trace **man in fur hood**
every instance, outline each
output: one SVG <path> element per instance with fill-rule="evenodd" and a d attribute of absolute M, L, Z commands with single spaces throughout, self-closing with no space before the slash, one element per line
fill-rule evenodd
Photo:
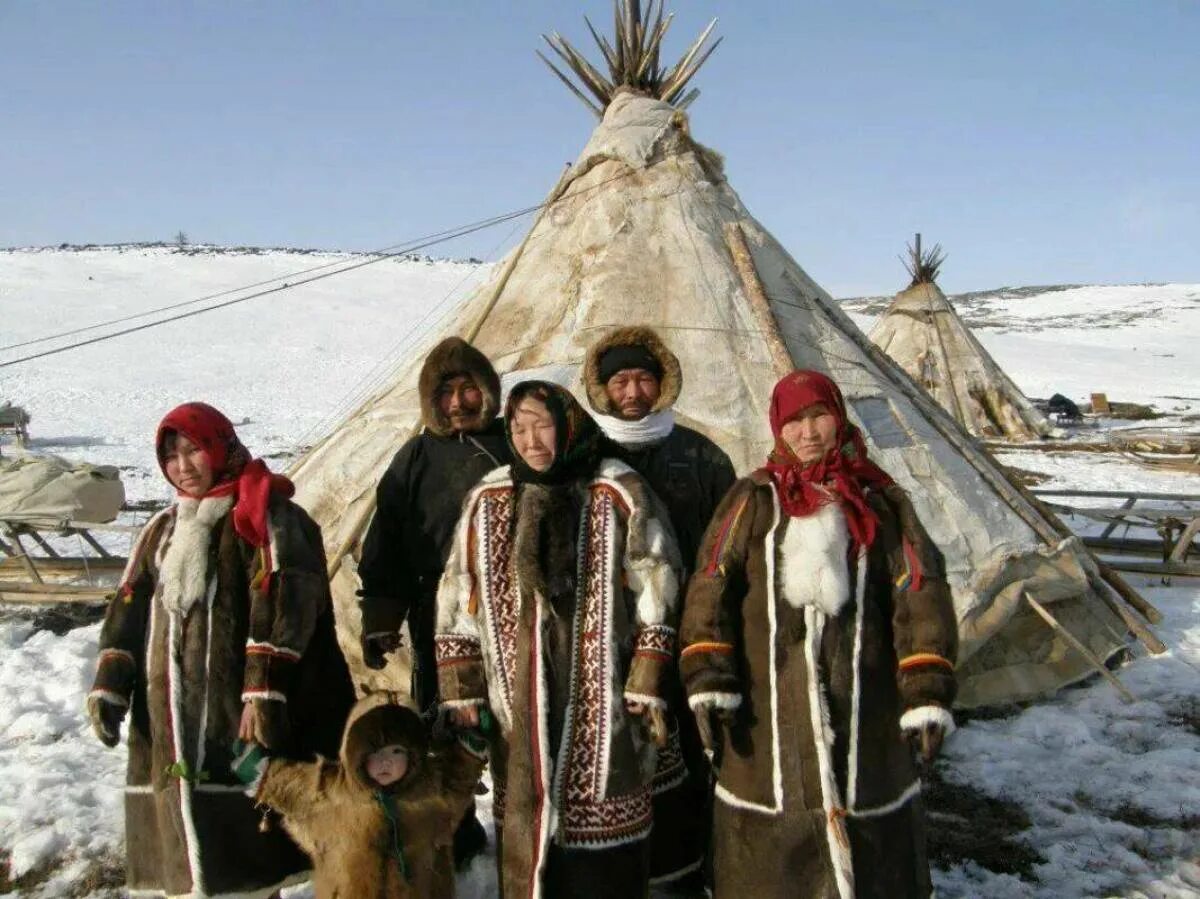
<path fill-rule="evenodd" d="M 377 510 L 365 538 L 359 567 L 364 661 L 371 667 L 383 668 L 386 654 L 400 646 L 400 628 L 407 619 L 412 642 L 412 696 L 421 714 L 437 707 L 437 679 L 433 646 L 433 622 L 437 587 L 448 556 L 464 498 L 484 475 L 511 460 L 502 425 L 497 419 L 500 395 L 500 379 L 486 356 L 460 338 L 450 336 L 431 350 L 418 377 L 423 429 L 400 448 L 377 487 Z M 456 837 L 456 859 L 460 864 L 484 846 L 484 830 L 471 813 Z"/>
<path fill-rule="evenodd" d="M 582 374 L 588 399 L 604 432 L 623 449 L 622 458 L 648 482 L 667 508 L 686 570 L 691 571 L 707 523 L 736 477 L 732 463 L 724 451 L 703 434 L 675 422 L 673 408 L 683 386 L 679 360 L 655 331 L 645 326 L 619 327 L 603 336 L 587 353 Z M 685 894 L 701 887 L 700 867 L 708 835 L 707 815 L 699 813 L 708 804 L 708 765 L 680 687 L 670 699 L 680 730 L 674 751 L 660 753 L 660 769 L 656 780 L 654 844 L 652 850 L 652 876 L 659 885 Z"/>

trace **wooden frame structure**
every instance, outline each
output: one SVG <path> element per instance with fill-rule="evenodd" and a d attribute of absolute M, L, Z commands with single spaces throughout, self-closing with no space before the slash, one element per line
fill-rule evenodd
<path fill-rule="evenodd" d="M 132 542 L 142 526 L 62 520 L 58 521 L 34 520 L 0 515 L 0 601 L 17 603 L 104 602 L 114 590 L 126 564 L 126 558 L 110 551 L 97 538 L 98 533 L 126 534 Z M 75 537 L 96 554 L 67 555 L 61 552 L 51 543 L 49 537 Z M 29 543 L 42 550 L 40 554 L 33 554 Z"/>
<path fill-rule="evenodd" d="M 1046 505 L 1061 516 L 1080 516 L 1106 525 L 1099 536 L 1083 536 L 1083 542 L 1095 552 L 1106 556 L 1159 558 L 1157 562 L 1142 562 L 1119 558 L 1110 562 L 1112 567 L 1126 571 L 1161 575 L 1164 579 L 1174 576 L 1200 577 L 1200 494 L 1062 489 L 1038 489 L 1031 492 L 1040 497 L 1058 497 L 1060 501 L 1044 501 Z M 1160 538 L 1115 536 L 1120 527 L 1154 530 Z M 1080 498 L 1121 500 L 1120 504 L 1113 506 L 1084 506 L 1069 500 Z M 1158 503 L 1155 507 L 1138 506 L 1146 502 Z"/>

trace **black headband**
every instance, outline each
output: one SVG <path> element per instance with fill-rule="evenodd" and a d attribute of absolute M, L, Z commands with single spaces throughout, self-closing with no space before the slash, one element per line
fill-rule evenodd
<path fill-rule="evenodd" d="M 598 365 L 601 382 L 606 384 L 611 377 L 621 371 L 629 369 L 643 369 L 651 373 L 657 378 L 662 379 L 662 366 L 658 359 L 643 345 L 618 345 L 607 350 L 601 354 Z"/>

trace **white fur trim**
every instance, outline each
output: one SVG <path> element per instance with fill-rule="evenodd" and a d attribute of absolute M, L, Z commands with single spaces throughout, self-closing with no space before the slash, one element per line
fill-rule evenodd
<path fill-rule="evenodd" d="M 267 642 L 247 639 L 247 649 L 258 648 L 262 648 L 267 650 L 273 654 L 282 656 L 298 661 L 301 657 L 301 653 L 291 648 L 277 645 Z"/>
<path fill-rule="evenodd" d="M 695 712 L 702 706 L 715 709 L 730 710 L 735 710 L 741 706 L 743 698 L 741 694 L 725 692 L 710 691 L 695 693 L 688 697 L 688 705 Z"/>
<path fill-rule="evenodd" d="M 628 702 L 639 703 L 643 705 L 665 709 L 667 704 L 664 698 L 656 696 L 631 692 L 626 691 L 623 695 L 624 700 Z"/>
<path fill-rule="evenodd" d="M 766 604 L 768 619 L 768 674 L 770 693 L 770 708 L 772 743 L 772 782 L 770 804 L 759 803 L 737 797 L 718 782 L 715 788 L 715 796 L 727 804 L 740 809 L 773 815 L 781 815 L 783 808 L 782 769 L 777 672 L 776 666 L 777 620 L 776 603 L 779 597 L 776 588 L 777 561 L 776 556 L 778 528 L 781 522 L 781 509 L 777 492 L 772 484 L 773 517 L 771 526 L 764 538 L 767 595 Z"/>
<path fill-rule="evenodd" d="M 789 518 L 781 546 L 780 557 L 782 567 L 781 586 L 784 599 L 795 609 L 813 605 L 831 617 L 836 616 L 850 599 L 850 581 L 846 557 L 849 544 L 849 533 L 844 513 L 839 504 L 830 502 L 808 516 Z"/>
<path fill-rule="evenodd" d="M 142 785 L 126 785 L 123 789 L 124 794 L 139 795 L 153 794 L 154 790 L 153 786 L 149 784 Z"/>
<path fill-rule="evenodd" d="M 627 464 L 618 459 L 609 457 L 602 459 L 597 469 L 597 476 L 592 482 L 593 484 L 602 481 L 615 481 L 615 479 L 623 475 L 634 473 L 634 470 Z M 612 486 L 619 486 L 614 483 Z M 624 494 L 623 488 L 620 488 Z"/>
<path fill-rule="evenodd" d="M 275 701 L 287 703 L 287 696 L 279 691 L 265 690 L 252 690 L 244 691 L 241 696 L 241 700 L 243 703 L 251 701 Z"/>
<path fill-rule="evenodd" d="M 852 664 L 852 700 L 847 775 L 847 807 L 853 809 L 856 803 L 858 774 L 859 726 L 861 695 L 861 662 L 864 620 L 865 587 L 867 578 L 867 551 L 863 547 L 859 552 L 856 575 L 854 641 Z"/>
<path fill-rule="evenodd" d="M 160 567 L 160 594 L 162 603 L 169 612 L 186 614 L 196 602 L 206 597 L 208 584 L 208 552 L 213 528 L 229 511 L 233 503 L 232 495 L 198 500 L 190 497 L 181 497 L 177 503 L 174 527 L 169 537 L 167 548 Z"/>
<path fill-rule="evenodd" d="M 487 700 L 482 698 L 467 698 L 469 699 L 447 700 L 440 701 L 441 708 L 449 710 L 482 707 L 488 704 Z"/>
<path fill-rule="evenodd" d="M 251 891 L 243 891 L 231 893 L 209 894 L 202 894 L 195 893 L 187 895 L 193 899 L 269 899 L 281 890 L 286 888 L 304 883 L 310 880 L 312 876 L 312 871 L 308 870 L 291 875 L 278 883 Z M 128 890 L 127 895 L 131 897 L 156 897 L 156 899 L 182 899 L 182 897 L 170 894 L 160 890 Z"/>
<path fill-rule="evenodd" d="M 883 805 L 864 809 L 854 809 L 849 812 L 852 817 L 862 819 L 868 819 L 885 816 L 899 809 L 908 803 L 916 796 L 920 794 L 922 787 L 921 781 L 918 779 L 903 791 L 899 797 L 892 801 Z"/>
<path fill-rule="evenodd" d="M 841 899 L 854 899 L 855 893 L 853 865 L 849 849 L 841 844 L 833 824 L 835 809 L 843 808 L 838 796 L 838 791 L 831 755 L 834 736 L 830 720 L 828 707 L 821 684 L 817 653 L 824 629 L 825 616 L 816 606 L 808 605 L 804 610 L 806 628 L 805 655 L 807 669 L 811 727 L 813 732 L 821 784 L 822 800 L 826 817 L 825 830 L 837 887 Z"/>
<path fill-rule="evenodd" d="M 102 689 L 94 689 L 87 694 L 87 699 L 98 698 L 108 703 L 125 709 L 129 708 L 129 703 L 128 699 L 114 692 Z"/>
<path fill-rule="evenodd" d="M 955 729 L 955 724 L 951 712 L 942 706 L 934 705 L 926 705 L 910 709 L 903 714 L 900 719 L 900 726 L 902 731 L 920 731 L 927 725 L 938 725 L 943 731 L 944 736 L 950 735 Z"/>
<path fill-rule="evenodd" d="M 675 415 L 673 409 L 670 408 L 650 413 L 637 420 L 628 420 L 614 416 L 593 414 L 594 418 L 608 437 L 623 447 L 638 448 L 659 442 L 667 437 L 675 427 Z"/>
<path fill-rule="evenodd" d="M 193 892 L 200 895 L 205 895 L 199 841 L 192 815 L 192 786 L 186 779 L 178 778 L 177 782 L 188 862 Z M 181 617 L 177 614 L 169 614 L 167 618 L 168 638 L 167 654 L 168 690 L 173 722 L 183 722 L 180 682 L 182 678 L 179 661 L 180 643 L 179 625 Z M 176 760 L 186 760 L 182 739 L 183 728 L 177 725 L 171 728 Z M 203 732 L 199 736 L 203 741 Z"/>

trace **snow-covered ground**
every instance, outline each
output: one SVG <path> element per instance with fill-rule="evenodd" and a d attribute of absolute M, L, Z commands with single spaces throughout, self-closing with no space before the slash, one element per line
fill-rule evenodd
<path fill-rule="evenodd" d="M 1157 631 L 1171 649 L 1154 658 L 1141 651 L 1118 673 L 1138 702 L 1125 705 L 1106 682 L 1084 684 L 1044 703 L 969 720 L 949 742 L 938 773 L 950 788 L 1012 806 L 1024 823 L 1008 837 L 1030 860 L 1020 876 L 961 859 L 934 871 L 940 897 L 1180 897 L 1200 895 L 1200 587 L 1184 579 L 1169 588 L 1135 575 L 1131 580 L 1167 616 Z M 131 501 L 166 498 L 150 445 L 161 413 L 182 400 L 204 398 L 228 411 L 251 448 L 280 462 L 319 434 L 363 387 L 385 375 L 428 326 L 487 275 L 487 266 L 453 262 L 389 261 L 326 281 L 70 353 L 0 370 L 0 399 L 21 402 L 31 411 L 34 449 L 121 467 Z M 32 614 L 0 613 L 0 889 L 40 897 L 113 895 L 121 877 L 123 751 L 102 748 L 88 728 L 81 706 L 95 665 L 96 623 L 56 633 L 34 623 Z M 968 298 L 969 318 L 1000 363 L 1032 396 L 1061 392 L 1080 401 L 1095 389 L 1114 399 L 1153 403 L 1182 417 L 1200 406 L 1200 355 L 1189 348 L 1200 336 L 1200 285 L 1001 290 Z M 0 252 L 0 347 L 75 327 L 352 258 L 335 254 L 253 253 L 182 253 L 167 249 L 126 248 L 79 251 Z M 1005 463 L 1049 475 L 1046 487 L 1117 488 L 1200 493 L 1200 478 L 1148 471 L 1110 457 L 1018 451 L 1003 455 Z M 460 896 L 475 899 L 496 894 L 489 859 L 480 859 L 460 880 Z M 860 324 L 879 311 L 862 300 L 850 306 Z M 1 363 L 40 345 L 0 351 Z M 954 815 L 931 805 L 944 827 Z"/>

